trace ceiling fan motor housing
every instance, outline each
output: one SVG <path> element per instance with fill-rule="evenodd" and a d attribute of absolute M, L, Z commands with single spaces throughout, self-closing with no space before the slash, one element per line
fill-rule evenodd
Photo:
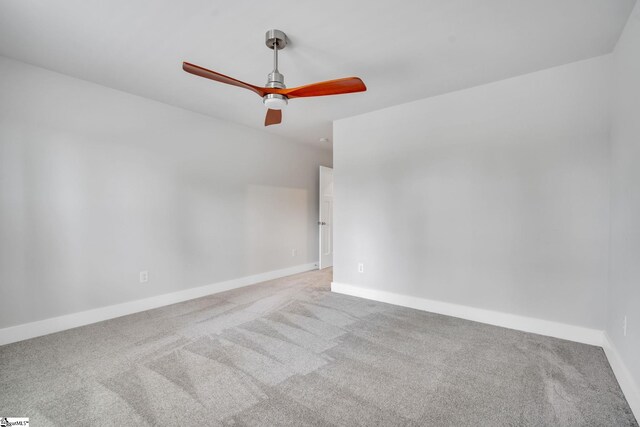
<path fill-rule="evenodd" d="M 268 81 L 266 87 L 275 88 L 285 89 L 286 87 L 284 83 L 284 75 L 280 73 L 276 70 L 272 71 L 274 72 L 269 73 L 268 77 Z"/>

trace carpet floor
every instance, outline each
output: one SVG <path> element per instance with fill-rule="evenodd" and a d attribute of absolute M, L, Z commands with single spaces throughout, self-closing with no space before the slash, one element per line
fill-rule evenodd
<path fill-rule="evenodd" d="M 116 425 L 353 426 L 357 425 L 512 426 L 572 425 L 579 426 L 638 426 L 601 348 L 330 293 L 331 269 L 305 273 L 0 347 L 0 416 L 30 417 L 31 426 Z"/>

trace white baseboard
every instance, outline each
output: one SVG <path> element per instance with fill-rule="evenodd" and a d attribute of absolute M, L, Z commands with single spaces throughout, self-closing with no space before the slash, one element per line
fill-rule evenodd
<path fill-rule="evenodd" d="M 607 333 L 604 331 L 604 339 L 603 348 L 608 359 L 611 367 L 625 396 L 625 397 L 637 419 L 640 419 L 640 388 L 627 368 L 620 355 Z"/>
<path fill-rule="evenodd" d="M 225 291 L 299 273 L 317 269 L 317 263 L 311 263 L 225 281 L 175 292 L 84 311 L 47 319 L 0 329 L 0 345 L 7 344 L 106 320 L 201 297 Z"/>
<path fill-rule="evenodd" d="M 597 346 L 603 346 L 603 331 L 561 323 L 500 312 L 405 295 L 384 291 L 376 290 L 340 283 L 332 282 L 331 289 L 334 292 L 392 304 L 411 308 L 460 318 L 512 329 L 549 336 Z"/>
<path fill-rule="evenodd" d="M 632 410 L 638 419 L 640 415 L 640 389 L 628 370 L 615 347 L 605 331 L 534 318 L 527 317 L 455 304 L 421 298 L 384 291 L 376 290 L 340 283 L 332 282 L 331 287 L 332 292 L 344 294 L 391 304 L 455 317 L 508 328 L 602 347 L 619 384 Z"/>

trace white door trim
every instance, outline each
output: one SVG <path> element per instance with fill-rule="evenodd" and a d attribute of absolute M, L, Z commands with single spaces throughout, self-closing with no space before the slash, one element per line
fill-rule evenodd
<path fill-rule="evenodd" d="M 318 224 L 319 248 L 319 269 L 327 268 L 333 265 L 333 169 L 325 166 L 319 166 L 319 218 Z M 331 212 L 327 214 L 326 209 L 327 202 L 329 202 Z"/>

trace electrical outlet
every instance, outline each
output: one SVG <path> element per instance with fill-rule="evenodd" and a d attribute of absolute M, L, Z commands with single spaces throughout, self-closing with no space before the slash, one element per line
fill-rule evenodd
<path fill-rule="evenodd" d="M 141 271 L 139 274 L 139 281 L 140 283 L 144 283 L 148 282 L 148 271 Z"/>
<path fill-rule="evenodd" d="M 623 322 L 623 336 L 627 337 L 627 317 L 625 314 Z"/>
<path fill-rule="evenodd" d="M 291 254 L 292 257 L 295 257 L 297 254 L 297 249 L 292 249 Z"/>
<path fill-rule="evenodd" d="M 364 273 L 364 264 L 362 263 L 358 263 L 358 272 L 360 273 Z"/>

